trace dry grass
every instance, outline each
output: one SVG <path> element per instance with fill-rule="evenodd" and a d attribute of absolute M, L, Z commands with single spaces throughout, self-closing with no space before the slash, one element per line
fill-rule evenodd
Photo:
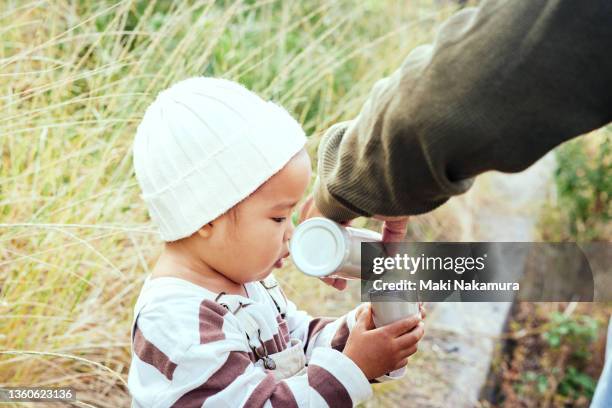
<path fill-rule="evenodd" d="M 264 0 L 167 2 L 138 0 L 104 1 L 80 0 L 34 1 L 0 0 L 0 110 L 0 386 L 73 385 L 78 389 L 79 406 L 116 407 L 130 405 L 125 385 L 129 363 L 129 336 L 132 308 L 142 281 L 162 247 L 147 216 L 132 169 L 131 146 L 137 122 L 158 91 L 183 78 L 203 74 L 234 79 L 289 108 L 310 135 L 309 150 L 313 158 L 320 135 L 332 123 L 355 116 L 375 81 L 393 71 L 412 47 L 432 40 L 435 27 L 456 8 L 443 0 L 322 0 L 301 2 Z M 311 314 L 339 315 L 357 302 L 355 285 L 351 292 L 338 292 L 299 274 L 289 267 L 278 273 L 289 296 Z M 410 236 L 424 240 L 469 240 L 473 217 L 464 217 L 467 205 L 456 199 L 436 213 L 414 219 Z"/>
<path fill-rule="evenodd" d="M 0 384 L 6 386 L 71 384 L 77 387 L 81 406 L 125 407 L 129 400 L 125 385 L 129 363 L 129 329 L 133 304 L 143 278 L 162 247 L 149 221 L 132 172 L 131 147 L 135 128 L 143 112 L 159 90 L 180 79 L 201 74 L 228 77 L 283 104 L 300 119 L 312 140 L 311 153 L 321 132 L 334 122 L 355 116 L 374 81 L 392 72 L 411 48 L 432 38 L 434 26 L 452 11 L 449 7 L 432 6 L 429 1 L 347 1 L 285 2 L 264 0 L 237 2 L 93 1 L 41 1 L 23 2 L 4 0 L 0 12 L 0 92 L 0 288 Z M 313 313 L 331 290 L 320 285 L 314 287 L 296 274 L 281 272 L 291 295 Z"/>

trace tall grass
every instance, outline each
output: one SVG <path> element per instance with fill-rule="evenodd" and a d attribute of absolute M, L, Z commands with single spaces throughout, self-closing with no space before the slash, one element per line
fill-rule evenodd
<path fill-rule="evenodd" d="M 336 121 L 355 116 L 374 81 L 392 72 L 411 48 L 432 39 L 434 26 L 451 11 L 449 7 L 432 7 L 429 1 L 270 1 L 197 1 L 179 2 L 128 0 L 118 1 L 65 0 L 24 2 L 3 0 L 0 10 L 0 256 L 0 386 L 72 385 L 78 388 L 79 405 L 114 407 L 130 404 L 126 388 L 131 310 L 143 278 L 154 262 L 162 246 L 148 219 L 132 170 L 131 147 L 135 128 L 143 112 L 158 91 L 183 78 L 202 74 L 229 78 L 283 104 L 300 120 L 310 137 L 312 154 L 322 131 Z M 314 288 L 288 271 L 284 276 L 290 294 L 313 314 L 320 314 L 314 304 L 334 291 L 319 285 Z"/>

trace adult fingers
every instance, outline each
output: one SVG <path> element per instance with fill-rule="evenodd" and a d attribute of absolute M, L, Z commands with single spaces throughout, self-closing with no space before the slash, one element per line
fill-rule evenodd
<path fill-rule="evenodd" d="M 347 286 L 347 280 L 339 278 L 336 278 L 332 286 L 339 290 L 344 290 Z"/>
<path fill-rule="evenodd" d="M 427 315 L 427 310 L 423 303 L 424 302 L 419 302 L 419 308 L 421 315 L 422 319 L 425 319 Z"/>
<path fill-rule="evenodd" d="M 343 290 L 345 289 L 347 285 L 347 281 L 345 279 L 337 278 L 323 277 L 318 278 L 323 281 L 325 283 L 339 290 Z"/>
<path fill-rule="evenodd" d="M 334 279 L 333 278 L 323 277 L 318 278 L 323 282 L 328 285 L 333 286 Z"/>
<path fill-rule="evenodd" d="M 382 242 L 397 242 L 402 241 L 405 237 L 407 230 L 408 218 L 402 220 L 392 221 L 385 221 L 383 225 L 382 238 Z"/>
<path fill-rule="evenodd" d="M 383 221 L 382 234 L 382 242 L 399 242 L 404 240 L 407 231 L 407 227 L 409 216 L 389 217 L 375 215 L 373 218 Z"/>
<path fill-rule="evenodd" d="M 321 215 L 315 203 L 313 195 L 309 195 L 306 199 L 302 205 L 299 212 L 299 223 L 305 221 L 306 219 Z"/>

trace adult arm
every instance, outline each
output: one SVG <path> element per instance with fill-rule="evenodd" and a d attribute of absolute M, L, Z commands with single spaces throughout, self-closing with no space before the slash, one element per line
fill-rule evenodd
<path fill-rule="evenodd" d="M 612 120 L 612 3 L 608 0 L 571 1 L 567 0 L 487 0 L 477 8 L 464 9 L 447 20 L 440 29 L 433 44 L 415 48 L 392 75 L 377 82 L 359 114 L 354 120 L 336 124 L 326 132 L 319 147 L 318 177 L 315 187 L 315 202 L 322 214 L 339 222 L 361 216 L 381 215 L 390 216 L 417 214 L 431 211 L 453 196 L 469 190 L 475 176 L 489 170 L 508 172 L 522 171 L 560 143 L 604 125 Z"/>

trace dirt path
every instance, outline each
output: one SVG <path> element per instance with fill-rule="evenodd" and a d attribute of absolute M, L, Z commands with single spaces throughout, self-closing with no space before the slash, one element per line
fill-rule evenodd
<path fill-rule="evenodd" d="M 369 407 L 471 407 L 477 405 L 480 392 L 486 380 L 493 353 L 500 344 L 497 338 L 502 331 L 511 303 L 469 303 L 447 302 L 428 305 L 427 334 L 420 347 L 418 357 L 411 361 L 406 377 L 400 381 L 375 386 L 376 396 L 364 406 Z M 553 193 L 553 174 L 555 166 L 554 154 L 550 153 L 528 169 L 518 174 L 506 174 L 495 172 L 483 175 L 468 193 L 453 200 L 460 200 L 460 205 L 467 209 L 466 214 L 470 219 L 463 222 L 462 241 L 529 241 L 533 239 L 533 230 L 547 194 Z"/>

